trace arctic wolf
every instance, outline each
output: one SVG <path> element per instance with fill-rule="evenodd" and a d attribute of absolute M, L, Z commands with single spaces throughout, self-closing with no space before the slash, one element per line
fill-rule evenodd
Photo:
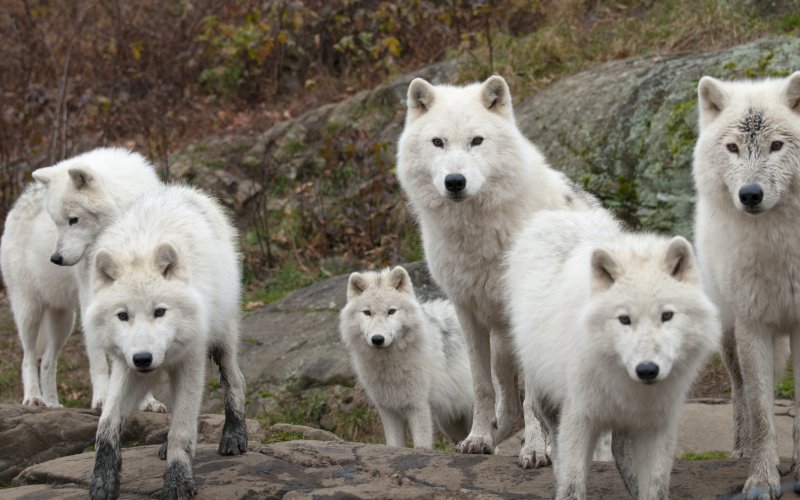
<path fill-rule="evenodd" d="M 588 195 L 575 187 L 561 174 L 549 168 L 540 152 L 524 137 L 515 124 L 509 88 L 503 78 L 494 76 L 484 82 L 463 87 L 434 86 L 421 79 L 412 80 L 408 92 L 406 124 L 398 144 L 398 169 L 399 179 L 421 226 L 425 254 L 433 277 L 454 304 L 467 344 L 473 378 L 475 401 L 471 434 L 457 447 L 461 453 L 490 453 L 495 445 L 515 431 L 521 416 L 519 397 L 515 382 L 517 369 L 503 305 L 504 287 L 501 281 L 504 255 L 513 237 L 533 213 L 542 209 L 582 209 L 595 204 Z M 498 388 L 496 395 L 492 380 L 493 370 L 496 376 Z"/>
<path fill-rule="evenodd" d="M 184 498 L 195 493 L 191 464 L 196 444 L 197 420 L 205 384 L 206 357 L 210 355 L 219 366 L 221 382 L 225 393 L 225 423 L 218 453 L 225 455 L 245 453 L 247 444 L 244 410 L 244 380 L 237 361 L 239 320 L 240 266 L 236 246 L 236 231 L 215 201 L 197 190 L 182 186 L 170 186 L 145 194 L 99 237 L 90 272 L 91 297 L 86 316 L 86 326 L 112 360 L 110 387 L 98 427 L 96 441 L 97 454 L 91 486 L 91 498 L 118 497 L 121 464 L 120 435 L 123 422 L 146 392 L 163 377 L 168 378 L 172 392 L 172 415 L 167 444 L 161 449 L 167 461 L 162 498 Z"/>
<path fill-rule="evenodd" d="M 800 235 L 796 227 L 800 216 L 800 71 L 787 78 L 756 81 L 723 82 L 709 77 L 701 78 L 698 89 L 700 134 L 695 149 L 693 172 L 697 191 L 696 236 L 699 257 L 707 290 L 720 309 L 723 326 L 723 357 L 731 376 L 735 429 L 734 457 L 751 456 L 750 474 L 744 488 L 745 493 L 778 495 L 780 491 L 776 437 L 772 413 L 774 372 L 786 364 L 785 338 L 790 336 L 795 386 L 800 387 Z M 800 464 L 800 411 L 795 411 L 794 464 Z M 800 480 L 800 469 L 796 469 L 795 480 Z"/>
<path fill-rule="evenodd" d="M 405 269 L 399 266 L 389 271 L 352 273 L 348 282 L 347 303 L 341 313 L 340 326 L 343 341 L 349 352 L 358 377 L 380 414 L 387 445 L 405 447 L 405 427 L 408 422 L 414 446 L 420 448 L 432 448 L 432 417 L 446 436 L 456 443 L 468 435 L 472 414 L 472 382 L 464 340 L 452 304 L 441 300 L 420 304 L 416 299 L 410 278 Z"/>
<path fill-rule="evenodd" d="M 540 212 L 518 238 L 509 254 L 507 275 L 509 312 L 519 359 L 525 369 L 526 397 L 533 397 L 535 410 L 556 440 L 553 447 L 556 498 L 586 498 L 587 467 L 599 435 L 611 430 L 613 456 L 632 498 L 666 498 L 680 412 L 687 391 L 706 358 L 717 348 L 721 332 L 717 310 L 704 292 L 691 246 L 682 236 L 669 239 L 655 235 L 622 233 L 616 221 L 604 210 L 581 213 L 561 211 Z"/>
<path fill-rule="evenodd" d="M 57 357 L 72 329 L 80 291 L 88 277 L 88 265 L 86 261 L 74 268 L 62 267 L 76 265 L 91 249 L 91 245 L 103 228 L 142 192 L 161 185 L 152 165 L 139 155 L 123 149 L 100 148 L 36 171 L 32 175 L 37 182 L 27 188 L 8 215 L 0 249 L 0 263 L 24 352 L 23 363 L 24 404 L 58 405 L 55 376 Z M 93 389 L 92 408 L 102 404 L 108 379 L 108 365 L 103 353 L 86 337 Z M 150 396 L 147 402 L 153 410 L 163 410 L 163 406 Z M 43 354 L 40 381 L 37 369 L 37 358 Z"/>

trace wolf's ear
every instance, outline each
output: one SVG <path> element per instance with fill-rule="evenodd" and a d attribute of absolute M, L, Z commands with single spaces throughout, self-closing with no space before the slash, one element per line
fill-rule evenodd
<path fill-rule="evenodd" d="M 700 81 L 698 85 L 699 112 L 700 118 L 700 126 L 703 128 L 710 124 L 721 112 L 728 104 L 729 97 L 723 88 L 724 83 L 719 80 L 705 75 Z"/>
<path fill-rule="evenodd" d="M 395 266 L 390 273 L 390 281 L 391 287 L 402 293 L 413 294 L 413 286 L 410 277 L 405 269 L 400 266 Z"/>
<path fill-rule="evenodd" d="M 618 279 L 621 272 L 621 269 L 618 263 L 608 251 L 602 248 L 595 248 L 591 257 L 592 279 L 592 287 L 593 291 L 597 292 L 606 290 L 612 286 L 614 282 Z"/>
<path fill-rule="evenodd" d="M 789 108 L 796 113 L 800 113 L 800 71 L 795 71 L 788 79 L 787 88 L 786 86 L 785 95 L 786 101 Z"/>
<path fill-rule="evenodd" d="M 96 276 L 105 284 L 112 284 L 119 276 L 119 267 L 108 250 L 102 249 L 95 253 L 94 261 Z"/>
<path fill-rule="evenodd" d="M 675 236 L 669 243 L 665 258 L 666 271 L 678 281 L 695 281 L 697 278 L 694 254 L 690 243 L 684 238 L 680 236 Z"/>
<path fill-rule="evenodd" d="M 501 76 L 495 75 L 486 80 L 481 87 L 481 101 L 486 108 L 510 119 L 513 115 L 510 90 L 505 80 Z"/>
<path fill-rule="evenodd" d="M 32 172 L 32 176 L 34 180 L 46 186 L 48 186 L 51 181 L 53 172 L 53 167 L 44 167 L 36 170 Z"/>
<path fill-rule="evenodd" d="M 177 250 L 169 243 L 164 243 L 160 244 L 155 253 L 155 263 L 162 276 L 167 279 L 173 278 L 179 269 L 179 260 Z"/>
<path fill-rule="evenodd" d="M 347 294 L 347 299 L 349 300 L 355 297 L 361 295 L 365 291 L 368 286 L 367 282 L 365 278 L 362 274 L 357 272 L 353 272 L 350 276 L 348 281 Z"/>
<path fill-rule="evenodd" d="M 435 87 L 422 78 L 416 78 L 410 84 L 408 90 L 407 98 L 408 116 L 409 120 L 415 119 L 429 110 L 434 103 L 435 95 Z"/>
<path fill-rule="evenodd" d="M 68 170 L 68 173 L 73 182 L 75 189 L 79 190 L 83 189 L 87 187 L 92 183 L 94 179 L 90 172 L 84 167 L 73 167 Z"/>

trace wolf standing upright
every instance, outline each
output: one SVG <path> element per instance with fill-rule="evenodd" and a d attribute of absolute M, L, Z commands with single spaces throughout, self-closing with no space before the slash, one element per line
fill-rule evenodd
<path fill-rule="evenodd" d="M 509 89 L 503 77 L 494 76 L 481 83 L 464 87 L 434 86 L 420 78 L 412 81 L 408 90 L 406 123 L 398 145 L 398 169 L 399 179 L 421 226 L 425 254 L 433 277 L 454 304 L 466 339 L 475 393 L 472 432 L 458 447 L 461 453 L 486 453 L 514 430 L 522 415 L 515 380 L 517 369 L 503 305 L 503 259 L 511 240 L 531 214 L 540 209 L 584 208 L 593 203 L 587 195 L 571 185 L 565 176 L 549 168 L 540 152 L 520 132 L 515 123 Z M 496 375 L 498 386 L 497 396 L 492 383 L 492 371 Z"/>
<path fill-rule="evenodd" d="M 758 81 L 724 82 L 706 76 L 699 82 L 700 133 L 696 147 L 693 172 L 698 195 L 696 218 L 696 239 L 706 287 L 722 314 L 724 359 L 731 376 L 735 429 L 734 458 L 751 455 L 749 478 L 744 487 L 745 494 L 780 495 L 776 437 L 772 407 L 774 372 L 785 359 L 784 337 L 790 337 L 795 387 L 800 387 L 800 236 L 796 224 L 800 216 L 800 71 L 787 78 Z M 800 464 L 800 398 L 795 397 L 794 465 Z M 795 469 L 795 481 L 800 480 L 800 469 Z"/>

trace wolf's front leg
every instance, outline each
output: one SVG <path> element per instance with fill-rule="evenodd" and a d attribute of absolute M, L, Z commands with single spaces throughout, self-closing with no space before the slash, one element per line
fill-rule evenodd
<path fill-rule="evenodd" d="M 734 329 L 729 327 L 723 332 L 722 349 L 722 358 L 729 375 L 731 383 L 731 399 L 733 411 L 734 427 L 734 442 L 731 459 L 739 459 L 750 456 L 750 428 L 749 415 L 745 398 L 742 372 L 737 351 Z"/>
<path fill-rule="evenodd" d="M 235 341 L 228 344 L 220 345 L 212 349 L 212 356 L 219 367 L 221 385 L 224 391 L 225 405 L 225 422 L 222 436 L 217 453 L 223 455 L 237 455 L 247 452 L 247 432 L 245 414 L 244 377 L 239 369 Z M 237 334 L 231 338 L 239 339 Z M 238 332 L 238 326 L 233 330 Z"/>
<path fill-rule="evenodd" d="M 525 388 L 525 396 L 523 404 L 523 408 L 525 425 L 525 441 L 518 458 L 518 464 L 522 469 L 533 468 L 537 468 L 549 465 L 551 462 L 551 458 L 547 451 L 547 439 L 542 424 L 536 416 L 534 409 L 534 396 L 526 377 Z M 551 432 L 555 426 L 550 426 Z"/>
<path fill-rule="evenodd" d="M 589 464 L 598 435 L 590 426 L 588 417 L 578 410 L 565 407 L 558 429 L 557 441 L 558 455 L 553 465 L 556 484 L 554 497 L 558 500 L 575 499 L 586 499 L 586 487 Z"/>
<path fill-rule="evenodd" d="M 86 346 L 89 363 L 90 376 L 92 387 L 92 394 L 91 409 L 103 409 L 109 388 L 109 376 L 108 361 L 104 350 L 87 325 L 83 326 L 84 332 L 84 338 Z"/>
<path fill-rule="evenodd" d="M 792 360 L 793 376 L 795 391 L 794 400 L 795 410 L 795 414 L 793 422 L 793 464 L 795 468 L 794 475 L 795 486 L 794 486 L 795 492 L 800 492 L 800 392 L 797 391 L 800 386 L 800 332 L 793 332 L 790 337 L 791 352 Z"/>
<path fill-rule="evenodd" d="M 612 433 L 612 454 L 618 470 L 629 493 L 632 498 L 638 498 L 638 488 L 635 465 L 633 455 L 633 447 L 631 439 L 627 434 L 616 431 Z"/>
<path fill-rule="evenodd" d="M 192 471 L 192 460 L 194 456 L 197 434 L 197 420 L 201 405 L 205 371 L 205 353 L 199 351 L 186 356 L 185 360 L 170 370 L 170 377 L 173 411 L 168 435 L 166 459 L 167 463 L 164 478 L 164 487 L 161 494 L 161 499 L 183 499 L 192 497 L 196 492 Z"/>
<path fill-rule="evenodd" d="M 386 444 L 389 446 L 401 447 L 405 447 L 405 424 L 403 418 L 394 410 L 378 406 L 378 409 L 384 431 Z"/>
<path fill-rule="evenodd" d="M 675 437 L 677 429 L 677 418 L 674 423 L 670 422 L 666 428 L 638 434 L 632 439 L 633 467 L 638 493 L 635 498 L 646 500 L 667 500 L 669 496 L 669 482 L 673 459 Z"/>
<path fill-rule="evenodd" d="M 747 496 L 766 498 L 781 496 L 780 479 L 778 469 L 779 463 L 773 413 L 774 398 L 773 393 L 773 333 L 764 328 L 751 324 L 744 325 L 737 321 L 736 328 L 736 336 L 737 350 L 742 371 L 745 395 L 750 415 L 750 434 L 751 456 L 749 476 L 744 486 L 743 493 Z"/>
<path fill-rule="evenodd" d="M 98 425 L 95 444 L 96 453 L 95 464 L 90 487 L 90 497 L 94 500 L 119 498 L 121 462 L 120 439 L 122 425 L 146 391 L 148 387 L 141 383 L 137 384 L 133 374 L 124 362 L 120 360 L 114 360 L 110 382 L 107 394 L 107 403 L 104 407 Z"/>
<path fill-rule="evenodd" d="M 489 329 L 480 324 L 476 319 L 473 312 L 468 308 L 456 306 L 459 323 L 462 327 L 467 348 L 473 380 L 474 399 L 472 429 L 470 433 L 457 447 L 457 452 L 466 454 L 487 453 L 492 453 L 494 449 L 493 435 L 497 425 L 495 417 L 495 393 L 492 381 L 490 335 Z"/>
<path fill-rule="evenodd" d="M 414 448 L 432 449 L 433 443 L 433 433 L 431 409 L 427 399 L 419 404 L 409 415 L 408 420 Z"/>
<path fill-rule="evenodd" d="M 516 358 L 510 332 L 507 325 L 503 324 L 492 329 L 490 337 L 491 351 L 491 367 L 497 381 L 497 429 L 493 439 L 496 445 L 513 434 L 523 425 L 523 413 L 516 383 L 517 376 L 520 372 Z"/>

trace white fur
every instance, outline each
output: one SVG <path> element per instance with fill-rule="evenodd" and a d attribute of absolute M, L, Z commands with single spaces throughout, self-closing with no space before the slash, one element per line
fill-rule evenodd
<path fill-rule="evenodd" d="M 165 491 L 192 491 L 191 462 L 196 442 L 197 419 L 204 389 L 205 362 L 209 352 L 220 365 L 222 384 L 226 392 L 226 422 L 219 451 L 225 455 L 246 452 L 246 436 L 244 432 L 244 381 L 237 363 L 241 271 L 236 245 L 236 232 L 218 204 L 200 191 L 185 186 L 169 186 L 151 191 L 137 201 L 100 236 L 90 272 L 91 284 L 89 305 L 86 310 L 86 326 L 113 361 L 110 387 L 99 425 L 97 441 L 112 450 L 118 448 L 121 425 L 139 399 L 164 375 L 170 381 L 173 408 L 166 455 Z M 92 486 L 93 495 L 118 489 L 118 474 L 114 476 L 98 445 L 98 454 Z M 138 366 L 133 357 L 147 353 L 153 359 L 148 366 Z"/>
<path fill-rule="evenodd" d="M 36 183 L 26 189 L 8 216 L 0 250 L 0 261 L 24 351 L 23 366 L 24 404 L 58 405 L 55 378 L 57 356 L 71 331 L 82 288 L 86 287 L 88 276 L 88 263 L 84 256 L 91 253 L 92 245 L 104 227 L 142 193 L 159 186 L 160 182 L 151 164 L 138 154 L 120 148 L 100 148 L 63 161 L 54 166 L 38 169 L 32 173 Z M 86 336 L 93 391 L 91 407 L 96 408 L 102 405 L 108 381 L 108 364 L 101 350 Z M 142 403 L 142 409 L 165 411 L 164 406 L 149 395 Z M 35 359 L 43 354 L 41 392 Z M 64 266 L 79 264 L 76 268 L 55 266 L 50 258 Z"/>
<path fill-rule="evenodd" d="M 433 86 L 421 79 L 414 80 L 409 87 L 406 124 L 398 144 L 398 171 L 399 179 L 421 227 L 425 253 L 432 275 L 454 304 L 466 340 L 475 391 L 474 417 L 470 435 L 459 445 L 459 451 L 465 453 L 491 452 L 496 444 L 516 430 L 522 413 L 515 381 L 517 370 L 503 306 L 504 286 L 501 280 L 506 250 L 527 219 L 539 209 L 584 208 L 592 203 L 584 193 L 570 185 L 566 177 L 548 167 L 542 155 L 516 127 L 508 87 L 502 77 L 494 76 L 482 83 L 463 87 Z M 448 174 L 463 175 L 467 185 L 458 197 L 450 195 L 443 184 Z M 494 372 L 498 389 L 497 396 L 491 379 Z M 434 139 L 442 140 L 441 148 L 433 144 Z M 479 146 L 472 143 L 479 137 L 483 139 Z"/>
<path fill-rule="evenodd" d="M 724 335 L 723 346 L 724 359 L 731 375 L 735 428 L 734 458 L 751 455 L 750 473 L 744 489 L 748 494 L 775 495 L 780 491 L 776 437 L 772 412 L 774 375 L 785 363 L 785 338 L 790 336 L 796 388 L 800 384 L 800 233 L 796 230 L 800 212 L 800 71 L 788 78 L 753 81 L 724 82 L 708 77 L 702 78 L 699 85 L 700 133 L 696 147 L 693 171 L 698 195 L 696 218 L 696 240 L 706 288 L 721 311 Z M 750 210 L 740 198 L 740 190 L 747 185 L 761 187 L 764 200 Z M 800 413 L 795 412 L 794 461 L 800 464 Z M 778 150 L 773 150 L 776 140 L 783 144 Z M 796 470 L 795 478 L 800 481 L 800 470 Z M 730 143 L 739 151 L 729 151 Z"/>
<path fill-rule="evenodd" d="M 588 467 L 597 440 L 604 432 L 612 431 L 614 457 L 633 498 L 666 498 L 679 416 L 688 388 L 710 353 L 719 345 L 720 329 L 716 309 L 703 292 L 690 244 L 681 237 L 670 239 L 653 235 L 623 233 L 614 219 L 602 209 L 580 213 L 562 211 L 540 212 L 520 235 L 509 254 L 507 295 L 514 339 L 525 374 L 526 397 L 532 397 L 537 414 L 556 439 L 553 449 L 557 498 L 585 498 Z M 646 384 L 636 372 L 650 362 L 658 366 L 658 375 Z M 622 323 L 626 315 L 630 320 L 629 326 Z"/>
<path fill-rule="evenodd" d="M 432 424 L 433 419 L 445 435 L 456 443 L 469 433 L 472 414 L 472 385 L 466 349 L 455 311 L 449 302 L 440 300 L 420 304 L 416 299 L 409 276 L 401 266 L 390 271 L 353 273 L 348 281 L 348 302 L 341 312 L 340 331 L 358 377 L 381 416 L 387 445 L 405 447 L 405 425 L 409 425 L 414 446 L 420 448 L 431 448 L 433 439 Z M 381 345 L 376 347 L 374 339 L 381 339 Z"/>

